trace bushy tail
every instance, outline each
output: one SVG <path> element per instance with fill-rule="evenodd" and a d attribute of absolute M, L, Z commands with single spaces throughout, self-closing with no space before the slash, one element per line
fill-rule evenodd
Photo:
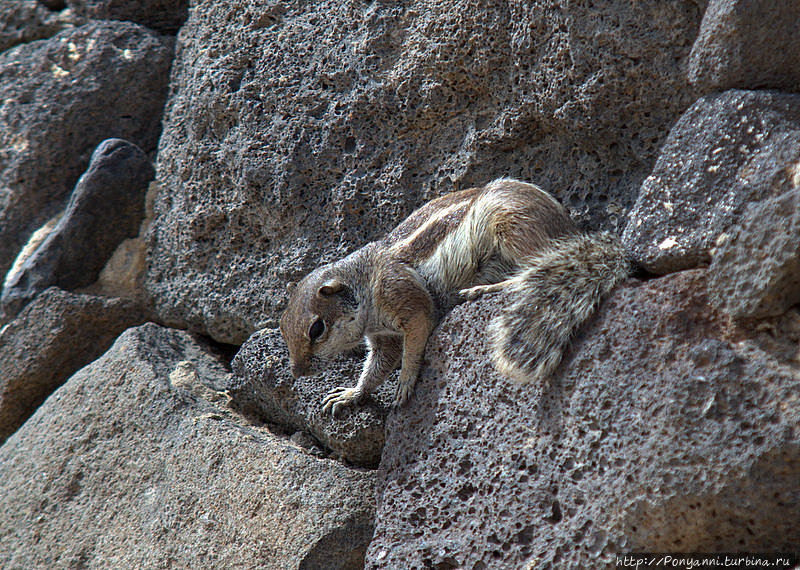
<path fill-rule="evenodd" d="M 546 380 L 556 368 L 573 333 L 593 314 L 602 298 L 631 273 L 633 268 L 619 239 L 611 233 L 603 232 L 596 234 L 573 236 L 556 240 L 551 247 L 532 257 L 528 266 L 515 277 L 511 286 L 513 303 L 493 321 L 490 331 L 495 366 L 499 372 L 523 383 Z"/>

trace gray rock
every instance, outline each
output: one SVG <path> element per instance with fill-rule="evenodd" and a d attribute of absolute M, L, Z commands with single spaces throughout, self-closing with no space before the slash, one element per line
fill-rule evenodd
<path fill-rule="evenodd" d="M 92 22 L 83 26 L 64 31 L 48 39 L 21 45 L 0 54 L 0 145 L 4 150 L 0 155 L 0 274 L 5 274 L 16 254 L 32 232 L 64 207 L 70 192 L 89 162 L 91 154 L 100 142 L 111 137 L 125 138 L 150 153 L 156 147 L 172 57 L 172 42 L 134 24 L 119 22 Z"/>
<path fill-rule="evenodd" d="M 0 53 L 19 44 L 26 43 L 52 36 L 71 24 L 71 16 L 51 12 L 42 2 L 35 0 L 4 0 L 0 5 Z"/>
<path fill-rule="evenodd" d="M 800 0 L 774 0 L 768 3 L 745 0 L 711 0 L 705 12 L 698 36 L 690 54 L 688 65 L 688 78 L 701 94 L 735 88 L 746 89 L 779 89 L 800 92 Z"/>
<path fill-rule="evenodd" d="M 94 283 L 114 249 L 125 239 L 136 236 L 145 212 L 145 192 L 155 173 L 153 167 L 142 150 L 131 143 L 118 139 L 109 139 L 100 144 L 93 155 L 87 172 L 81 177 L 72 194 L 65 213 L 47 237 L 18 269 L 7 276 L 0 300 L 5 319 L 12 317 L 40 292 L 53 284 L 70 291 Z"/>
<path fill-rule="evenodd" d="M 371 536 L 374 511 L 374 474 L 347 468 L 337 462 L 318 459 L 264 430 L 246 424 L 223 407 L 199 399 L 187 388 L 191 383 L 216 384 L 227 374 L 224 364 L 188 334 L 148 324 L 125 332 L 106 354 L 74 375 L 0 449 L 0 566 L 5 568 L 104 567 L 132 568 L 187 567 L 295 569 L 300 568 L 362 568 L 364 551 Z M 170 381 L 183 372 L 196 377 L 189 382 Z"/>
<path fill-rule="evenodd" d="M 238 1 L 195 4 L 181 33 L 157 169 L 164 191 L 158 196 L 157 217 L 149 238 L 147 287 L 164 322 L 205 332 L 220 342 L 242 344 L 254 330 L 274 325 L 285 301 L 285 283 L 386 233 L 421 203 L 447 192 L 507 176 L 533 181 L 553 191 L 588 226 L 617 228 L 652 165 L 669 127 L 693 99 L 684 66 L 701 17 L 697 6 L 685 1 L 569 3 L 556 11 L 544 3 L 529 3 L 514 8 L 477 2 L 354 4 L 337 2 L 261 3 Z"/>
<path fill-rule="evenodd" d="M 141 308 L 128 301 L 68 293 L 53 286 L 41 294 L 14 320 L 0 330 L 0 443 L 13 432 L 60 386 L 77 370 L 102 355 L 125 329 L 140 324 L 146 320 Z"/>
<path fill-rule="evenodd" d="M 709 270 L 709 291 L 712 302 L 728 313 L 739 318 L 757 318 L 780 315 L 793 305 L 800 303 L 800 187 L 779 196 L 749 207 L 739 225 L 732 229 L 730 237 L 717 251 Z M 796 180 L 800 184 L 800 168 Z"/>
<path fill-rule="evenodd" d="M 578 334 L 572 349 L 552 380 L 544 385 L 518 385 L 498 376 L 489 361 L 485 327 L 507 301 L 502 295 L 459 306 L 441 322 L 427 345 L 427 365 L 407 407 L 387 419 L 387 439 L 378 474 L 376 531 L 367 555 L 367 568 L 530 568 L 613 568 L 616 552 L 791 552 L 800 540 L 800 408 L 796 405 L 800 390 L 797 360 L 786 361 L 763 350 L 758 331 L 738 330 L 739 341 L 730 343 L 729 320 L 709 306 L 702 269 L 641 283 L 632 282 L 617 289 L 603 305 L 597 318 Z M 800 332 L 800 318 L 795 324 L 793 348 Z"/>
<path fill-rule="evenodd" d="M 127 0 L 67 0 L 67 4 L 77 17 L 101 20 L 127 20 L 146 26 L 162 33 L 175 34 L 186 19 L 188 10 L 189 0 L 152 0 L 131 2 Z"/>
<path fill-rule="evenodd" d="M 714 250 L 733 226 L 738 223 L 748 204 L 779 195 L 795 186 L 800 142 L 800 96 L 768 91 L 732 91 L 700 98 L 681 118 L 671 131 L 651 175 L 645 181 L 631 213 L 622 239 L 637 261 L 652 273 L 663 274 L 709 263 Z"/>
<path fill-rule="evenodd" d="M 229 385 L 225 386 L 237 407 L 249 416 L 278 425 L 289 433 L 296 431 L 308 432 L 322 445 L 347 461 L 367 467 L 377 467 L 384 442 L 384 423 L 396 386 L 397 374 L 388 380 L 362 405 L 344 410 L 336 419 L 323 412 L 321 403 L 328 391 L 337 386 L 355 386 L 365 356 L 343 355 L 332 359 L 315 374 L 294 380 L 289 370 L 287 348 L 277 329 L 265 329 L 255 333 L 241 348 L 232 364 L 234 374 Z"/>

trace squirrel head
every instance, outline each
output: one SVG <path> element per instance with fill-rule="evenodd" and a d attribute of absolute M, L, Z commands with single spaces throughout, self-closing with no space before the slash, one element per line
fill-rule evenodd
<path fill-rule="evenodd" d="M 351 289 L 340 276 L 336 274 L 331 265 L 326 265 L 315 270 L 298 283 L 289 285 L 290 298 L 286 309 L 280 319 L 280 331 L 289 349 L 291 373 L 296 378 L 306 375 L 309 370 L 312 358 L 316 356 L 328 356 L 355 348 L 363 339 L 363 319 L 359 319 L 359 311 Z"/>

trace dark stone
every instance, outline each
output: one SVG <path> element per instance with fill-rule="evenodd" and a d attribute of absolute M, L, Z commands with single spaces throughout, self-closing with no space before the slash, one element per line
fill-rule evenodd
<path fill-rule="evenodd" d="M 1 300 L 6 319 L 16 314 L 25 304 L 51 284 L 70 290 L 86 286 L 94 282 L 107 260 L 121 241 L 137 234 L 145 212 L 144 199 L 148 184 L 154 175 L 154 169 L 144 152 L 135 145 L 121 139 L 109 139 L 101 144 L 93 154 L 89 168 L 77 184 L 62 218 L 44 241 L 14 274 L 7 277 Z"/>
<path fill-rule="evenodd" d="M 45 6 L 48 10 L 55 11 L 60 11 L 66 9 L 67 5 L 65 0 L 38 0 L 39 3 Z"/>
<path fill-rule="evenodd" d="M 686 111 L 671 131 L 651 174 L 644 182 L 639 196 L 630 213 L 623 240 L 637 262 L 652 273 L 663 274 L 710 263 L 713 252 L 727 237 L 727 233 L 739 222 L 749 204 L 776 196 L 795 187 L 800 145 L 800 95 L 768 91 L 733 91 L 701 98 Z"/>
<path fill-rule="evenodd" d="M 186 19 L 188 14 L 189 0 L 139 0 L 135 1 L 125 0 L 67 0 L 67 3 L 77 17 L 98 20 L 121 20 L 130 21 L 153 29 L 161 33 L 175 34 Z"/>
<path fill-rule="evenodd" d="M 13 432 L 60 386 L 77 370 L 102 355 L 123 331 L 130 327 L 143 323 L 147 319 L 140 307 L 126 300 L 74 294 L 52 287 L 43 292 L 15 319 L 0 330 L 0 443 Z"/>
<path fill-rule="evenodd" d="M 155 150 L 161 128 L 161 118 L 166 97 L 173 46 L 173 41 L 132 23 L 94 21 L 82 26 L 66 30 L 45 40 L 27 43 L 0 54 L 0 145 L 4 149 L 0 156 L 0 274 L 6 274 L 17 253 L 34 231 L 63 209 L 79 177 L 87 168 L 92 152 L 104 140 L 115 137 L 131 141 L 148 153 Z"/>
<path fill-rule="evenodd" d="M 241 348 L 232 363 L 234 374 L 227 389 L 237 407 L 248 415 L 276 425 L 289 433 L 296 431 L 308 432 L 323 446 L 349 462 L 368 467 L 377 467 L 384 442 L 384 423 L 396 386 L 396 373 L 363 404 L 343 410 L 336 418 L 322 411 L 322 400 L 330 389 L 339 386 L 355 386 L 363 364 L 364 356 L 343 355 L 333 358 L 316 373 L 306 377 L 294 379 L 289 370 L 287 348 L 277 329 L 265 329 L 255 333 Z"/>
<path fill-rule="evenodd" d="M 779 89 L 789 91 L 800 91 L 800 0 L 771 0 L 767 2 L 748 0 L 710 0 L 688 61 L 688 78 L 701 94 L 735 88 L 744 89 Z"/>

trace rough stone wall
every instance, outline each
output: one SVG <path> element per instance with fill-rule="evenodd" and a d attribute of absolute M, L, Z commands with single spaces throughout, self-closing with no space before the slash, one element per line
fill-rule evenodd
<path fill-rule="evenodd" d="M 800 541 L 800 416 L 800 330 L 797 201 L 800 188 L 798 2 L 753 3 L 737 0 L 462 2 L 214 1 L 6 0 L 0 7 L 0 249 L 5 305 L 0 332 L 0 438 L 0 567 L 253 567 L 280 568 L 590 568 L 611 566 L 616 554 L 637 551 L 792 551 Z M 423 201 L 503 176 L 527 179 L 550 190 L 584 228 L 615 230 L 647 275 L 620 286 L 574 339 L 565 360 L 548 383 L 520 387 L 497 375 L 489 363 L 485 325 L 509 300 L 502 294 L 459 306 L 433 331 L 418 385 L 405 409 L 389 410 L 394 377 L 368 401 L 333 418 L 321 411 L 320 400 L 331 387 L 352 384 L 365 355 L 342 355 L 328 369 L 295 381 L 276 324 L 289 282 L 387 232 Z M 90 156 L 111 140 L 144 151 L 126 171 L 118 157 L 88 168 Z M 131 208 L 108 196 L 124 189 L 108 174 L 124 171 Z"/>
<path fill-rule="evenodd" d="M 689 2 L 630 3 L 622 2 L 567 3 L 403 2 L 387 4 L 332 2 L 272 4 L 197 2 L 180 34 L 158 158 L 158 179 L 163 188 L 149 242 L 147 285 L 160 317 L 170 323 L 204 331 L 219 341 L 241 344 L 257 327 L 274 323 L 285 300 L 283 284 L 385 233 L 426 200 L 504 175 L 532 180 L 551 190 L 589 226 L 619 227 L 670 126 L 693 99 L 683 70 L 701 15 Z"/>

